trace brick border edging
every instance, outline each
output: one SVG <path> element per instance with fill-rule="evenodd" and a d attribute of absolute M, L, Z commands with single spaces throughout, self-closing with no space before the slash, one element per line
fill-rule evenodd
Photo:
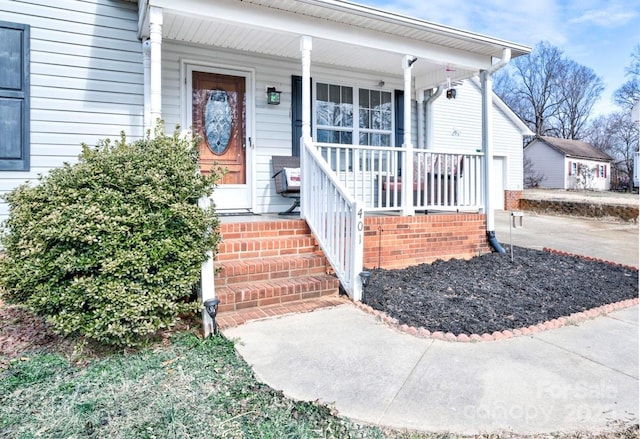
<path fill-rule="evenodd" d="M 407 334 L 421 338 L 428 338 L 436 340 L 454 342 L 483 342 L 503 340 L 521 336 L 532 335 L 544 331 L 558 328 L 569 325 L 575 325 L 585 321 L 609 314 L 614 311 L 638 305 L 639 298 L 633 298 L 601 306 L 580 312 L 574 313 L 568 316 L 556 318 L 539 324 L 510 330 L 496 331 L 492 333 L 476 334 L 455 334 L 451 332 L 446 333 L 439 331 L 432 332 L 422 327 L 418 328 L 404 324 L 400 325 L 398 320 L 361 302 L 353 302 L 357 308 L 372 315 L 391 328 Z M 638 272 L 638 267 L 628 266 L 601 259 L 574 254 L 544 247 L 543 251 L 559 255 L 579 257 L 586 260 L 605 263 Z"/>

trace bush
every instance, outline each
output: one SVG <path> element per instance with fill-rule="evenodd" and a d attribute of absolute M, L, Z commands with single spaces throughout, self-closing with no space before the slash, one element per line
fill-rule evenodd
<path fill-rule="evenodd" d="M 127 143 L 124 133 L 119 141 L 102 140 L 96 147 L 83 146 L 78 163 L 64 166 L 40 177 L 38 185 L 23 184 L 5 197 L 10 206 L 10 214 L 3 227 L 1 240 L 6 252 L 0 260 L 0 282 L 5 289 L 1 296 L 9 303 L 24 303 L 34 312 L 44 317 L 56 332 L 63 335 L 80 334 L 103 343 L 124 346 L 137 345 L 156 330 L 171 327 L 179 314 L 195 310 L 197 305 L 192 298 L 193 288 L 200 276 L 200 268 L 208 250 L 215 251 L 219 238 L 216 231 L 218 219 L 213 208 L 201 209 L 197 203 L 201 197 L 210 195 L 219 174 L 215 169 L 206 177 L 199 172 L 195 139 L 165 135 L 163 125 L 158 125 L 154 137 Z"/>

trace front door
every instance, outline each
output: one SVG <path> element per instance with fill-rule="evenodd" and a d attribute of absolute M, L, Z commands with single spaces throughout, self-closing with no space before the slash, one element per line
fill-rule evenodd
<path fill-rule="evenodd" d="M 247 120 L 246 77 L 199 71 L 191 71 L 191 107 L 192 125 L 194 133 L 200 136 L 201 141 L 198 146 L 201 172 L 208 173 L 214 165 L 226 169 L 226 173 L 219 182 L 213 193 L 213 199 L 219 211 L 230 210 L 242 210 L 251 208 L 250 182 L 248 175 Z"/>

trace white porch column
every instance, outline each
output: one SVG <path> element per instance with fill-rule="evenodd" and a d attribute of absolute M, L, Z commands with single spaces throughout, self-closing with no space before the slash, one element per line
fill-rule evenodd
<path fill-rule="evenodd" d="M 310 67 L 311 61 L 312 39 L 310 36 L 302 36 L 300 40 L 300 46 L 302 58 L 302 135 L 305 140 L 311 140 L 311 75 L 311 71 Z"/>
<path fill-rule="evenodd" d="M 161 50 L 162 38 L 163 12 L 162 8 L 154 7 L 150 7 L 150 65 L 150 110 L 151 126 L 155 127 L 157 120 L 162 118 L 162 98 L 161 94 L 162 86 L 161 82 L 162 78 Z M 152 127 L 152 136 L 154 131 Z"/>
<path fill-rule="evenodd" d="M 302 98 L 301 102 L 302 108 L 302 143 L 300 146 L 300 162 L 301 169 L 305 169 L 304 159 L 305 155 L 304 149 L 306 143 L 312 142 L 311 127 L 311 61 L 312 39 L 310 36 L 302 36 L 300 39 L 300 44 L 302 68 Z M 306 219 L 306 204 L 305 178 L 303 175 L 301 183 L 302 185 L 300 204 L 300 218 Z"/>
<path fill-rule="evenodd" d="M 416 59 L 414 56 L 405 55 L 403 58 L 404 82 L 404 129 L 403 148 L 406 149 L 403 160 L 402 181 L 403 181 L 402 190 L 402 214 L 405 216 L 411 216 L 415 214 L 413 203 L 413 146 L 411 142 L 411 130 L 412 114 L 411 110 L 412 86 L 412 66 Z"/>
<path fill-rule="evenodd" d="M 143 76 L 144 108 L 144 115 L 143 119 L 144 127 L 144 134 L 152 128 L 150 108 L 150 84 L 151 62 L 151 43 L 148 39 L 142 42 L 143 62 Z"/>

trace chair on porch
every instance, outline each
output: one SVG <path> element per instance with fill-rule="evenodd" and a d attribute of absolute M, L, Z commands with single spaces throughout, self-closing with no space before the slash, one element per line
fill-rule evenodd
<path fill-rule="evenodd" d="M 293 199 L 293 204 L 288 210 L 278 213 L 281 215 L 295 214 L 294 210 L 300 206 L 300 158 L 295 156 L 272 156 L 272 160 L 273 176 L 277 193 L 284 197 Z"/>

